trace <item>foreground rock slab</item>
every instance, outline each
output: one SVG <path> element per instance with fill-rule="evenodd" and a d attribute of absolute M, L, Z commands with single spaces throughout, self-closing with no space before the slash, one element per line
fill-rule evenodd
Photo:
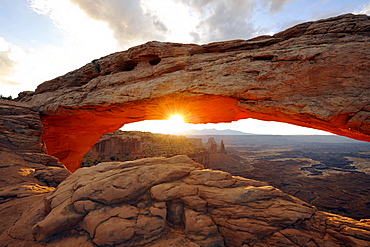
<path fill-rule="evenodd" d="M 102 134 L 115 131 L 124 124 L 147 119 L 165 119 L 175 113 L 184 115 L 186 121 L 194 123 L 227 122 L 248 118 L 284 122 L 323 130 L 361 140 L 370 141 L 370 16 L 348 14 L 319 21 L 303 23 L 271 36 L 263 36 L 248 40 L 237 40 L 213 43 L 204 45 L 151 42 L 92 61 L 81 68 L 39 85 L 35 92 L 26 92 L 21 94 L 18 100 L 29 104 L 42 113 L 42 120 L 45 127 L 43 136 L 48 148 L 48 153 L 58 158 L 72 171 L 80 167 L 83 155 L 98 141 Z"/>
<path fill-rule="evenodd" d="M 8 231 L 13 233 L 12 240 L 5 234 L 0 237 L 0 244 L 6 244 L 34 246 L 61 246 L 61 244 L 75 243 L 87 246 L 255 246 L 370 246 L 370 224 L 366 221 L 360 222 L 352 219 L 317 211 L 316 208 L 304 202 L 262 182 L 233 176 L 228 173 L 206 169 L 186 156 L 176 156 L 171 158 L 150 158 L 133 161 L 102 163 L 93 167 L 79 169 L 58 186 L 56 190 L 44 197 L 44 205 L 36 204 L 32 205 L 29 210 L 24 212 L 24 217 Z M 27 233 L 19 232 L 19 228 L 33 229 Z"/>

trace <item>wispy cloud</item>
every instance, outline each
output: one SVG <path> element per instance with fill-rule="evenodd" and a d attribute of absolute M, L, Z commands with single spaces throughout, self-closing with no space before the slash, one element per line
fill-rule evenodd
<path fill-rule="evenodd" d="M 1 49 L 3 52 L 9 49 L 12 51 L 7 53 L 8 57 L 16 63 L 12 63 L 7 58 L 6 54 L 2 54 L 0 58 L 2 62 L 0 73 L 7 70 L 9 76 L 0 78 L 2 83 L 1 90 L 2 95 L 11 95 L 15 97 L 19 92 L 27 90 L 33 90 L 44 81 L 52 79 L 84 65 L 94 59 L 101 57 L 118 50 L 117 43 L 112 32 L 106 23 L 97 21 L 90 18 L 77 6 L 73 4 L 68 0 L 29 0 L 29 9 L 40 15 L 46 15 L 56 28 L 52 31 L 57 33 L 62 37 L 57 46 L 50 44 L 44 44 L 36 46 L 33 48 L 23 48 L 3 39 L 3 42 L 0 41 L 0 47 L 9 47 Z M 38 27 L 35 27 L 35 35 L 40 31 Z"/>
<path fill-rule="evenodd" d="M 275 13 L 279 11 L 287 4 L 296 0 L 260 0 L 261 4 L 265 5 L 265 6 L 271 13 Z"/>
<path fill-rule="evenodd" d="M 175 0 L 189 7 L 198 13 L 199 18 L 199 22 L 198 24 L 191 33 L 194 42 L 203 43 L 218 41 L 237 39 L 247 39 L 257 36 L 261 31 L 254 17 L 258 8 L 262 6 L 264 12 L 269 15 L 278 12 L 287 4 L 295 0 L 231 0 L 227 1 L 219 0 Z M 264 33 L 269 33 L 269 30 L 264 30 Z"/>
<path fill-rule="evenodd" d="M 18 63 L 10 57 L 12 52 L 11 45 L 11 44 L 4 39 L 5 38 L 0 37 L 0 82 L 1 84 L 12 85 L 19 85 L 20 83 L 10 80 L 9 77 L 11 77 L 15 71 L 15 67 Z"/>
<path fill-rule="evenodd" d="M 166 26 L 156 14 L 148 12 L 145 12 L 141 4 L 141 1 L 135 0 L 113 0 L 109 1 L 105 0 L 71 0 L 71 2 L 77 5 L 91 18 L 97 20 L 106 22 L 114 34 L 114 36 L 121 47 L 125 47 L 144 42 L 148 40 L 164 40 L 166 34 L 169 31 Z"/>
<path fill-rule="evenodd" d="M 357 12 L 354 13 L 359 14 L 363 14 L 370 15 L 370 3 L 366 4 L 368 5 L 363 6 L 363 9 L 361 11 Z"/>
<path fill-rule="evenodd" d="M 9 58 L 9 56 L 10 50 L 6 51 L 0 51 L 0 69 L 1 67 L 0 73 L 0 77 L 7 76 L 11 75 L 14 71 L 14 67 L 17 63 L 13 60 Z"/>
<path fill-rule="evenodd" d="M 265 10 L 270 13 L 275 13 L 279 11 L 287 4 L 295 0 L 190 0 L 158 0 L 154 2 L 145 0 L 69 0 L 87 14 L 90 18 L 107 23 L 109 27 L 113 32 L 115 38 L 121 47 L 127 47 L 146 42 L 150 40 L 168 41 L 174 38 L 173 33 L 177 33 L 177 36 L 195 43 L 205 43 L 217 41 L 236 39 L 247 39 L 255 36 L 259 33 L 253 18 L 257 6 L 263 5 Z M 176 19 L 177 26 L 173 25 L 173 19 L 165 17 L 174 14 L 168 12 L 177 12 L 179 17 L 183 17 L 183 10 L 174 8 L 165 11 L 160 11 L 160 9 L 166 9 L 170 6 L 175 6 L 175 4 L 182 5 L 187 12 L 191 14 L 183 19 Z M 196 21 L 190 31 L 188 23 Z M 182 42 L 177 39 L 176 42 Z"/>
<path fill-rule="evenodd" d="M 191 34 L 193 36 L 194 42 L 206 43 L 208 42 L 235 39 L 242 39 L 251 37 L 256 31 L 253 24 L 251 23 L 251 19 L 255 5 L 255 0 L 232 0 L 228 1 L 218 0 L 203 0 L 199 1 L 191 0 L 177 0 L 187 6 L 188 6 L 198 13 L 200 21 Z"/>

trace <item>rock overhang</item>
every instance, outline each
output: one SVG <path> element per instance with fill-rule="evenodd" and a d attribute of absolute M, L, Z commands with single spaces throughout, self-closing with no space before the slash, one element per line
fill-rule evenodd
<path fill-rule="evenodd" d="M 100 137 L 103 133 L 116 130 L 124 124 L 149 119 L 165 119 L 169 112 L 183 112 L 187 121 L 192 123 L 227 122 L 248 118 L 284 122 L 323 130 L 361 140 L 370 141 L 370 58 L 369 44 L 370 40 L 370 16 L 349 14 L 313 22 L 303 23 L 272 36 L 263 36 L 248 40 L 240 40 L 220 42 L 203 45 L 151 42 L 95 60 L 81 68 L 40 85 L 34 93 L 25 94 L 19 100 L 27 102 L 41 112 L 44 129 L 43 139 L 46 143 L 49 154 L 55 155 L 72 171 L 78 168 L 83 155 Z"/>

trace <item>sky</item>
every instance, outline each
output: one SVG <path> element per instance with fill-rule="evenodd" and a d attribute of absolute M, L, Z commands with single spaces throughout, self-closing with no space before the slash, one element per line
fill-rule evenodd
<path fill-rule="evenodd" d="M 370 15 L 370 0 L 180 0 L 0 0 L 0 95 L 16 97 L 21 91 L 33 91 L 41 83 L 67 73 L 103 56 L 154 40 L 170 42 L 191 43 L 199 44 L 236 39 L 247 39 L 262 35 L 276 33 L 301 22 L 317 20 L 346 13 L 365 14 Z M 211 128 L 227 128 L 253 132 L 253 125 L 265 125 L 270 123 L 253 120 L 240 120 L 242 124 L 235 123 L 227 125 L 207 125 Z M 280 125 L 272 125 L 270 132 L 285 129 Z M 299 128 L 285 125 L 287 130 L 295 134 Z M 311 132 L 306 128 L 301 130 L 302 134 Z M 264 126 L 265 131 L 269 128 Z"/>

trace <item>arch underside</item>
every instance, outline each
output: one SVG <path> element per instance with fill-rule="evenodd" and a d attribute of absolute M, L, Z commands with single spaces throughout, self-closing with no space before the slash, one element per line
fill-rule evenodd
<path fill-rule="evenodd" d="M 370 17 L 363 15 L 345 15 L 315 22 L 304 23 L 272 36 L 264 36 L 249 40 L 237 40 L 201 45 L 151 42 L 95 60 L 81 68 L 42 84 L 32 93 L 24 93 L 19 100 L 30 104 L 40 111 L 44 128 L 43 137 L 49 154 L 56 156 L 72 171 L 79 167 L 83 156 L 99 139 L 102 134 L 116 130 L 126 123 L 155 119 L 166 119 L 170 114 L 181 113 L 189 123 L 209 123 L 228 122 L 249 118 L 283 122 L 318 129 L 364 141 L 370 141 L 370 48 Z"/>
<path fill-rule="evenodd" d="M 100 138 L 105 133 L 109 133 L 118 129 L 125 124 L 145 120 L 165 119 L 174 114 L 180 114 L 184 116 L 185 120 L 190 123 L 213 123 L 237 121 L 237 120 L 251 118 L 263 120 L 284 122 L 301 126 L 318 129 L 360 140 L 370 141 L 370 136 L 366 134 L 347 128 L 346 124 L 348 121 L 344 116 L 338 115 L 333 122 L 335 126 L 331 123 L 314 118 L 307 114 L 288 114 L 271 109 L 262 113 L 250 111 L 248 108 L 244 108 L 245 102 L 241 102 L 233 98 L 209 95 L 195 96 L 184 96 L 180 94 L 162 98 L 148 102 L 129 104 L 122 106 L 69 110 L 62 111 L 62 115 L 45 116 L 41 118 L 44 125 L 43 139 L 47 147 L 48 153 L 58 158 L 72 171 L 80 167 L 83 156 Z"/>

